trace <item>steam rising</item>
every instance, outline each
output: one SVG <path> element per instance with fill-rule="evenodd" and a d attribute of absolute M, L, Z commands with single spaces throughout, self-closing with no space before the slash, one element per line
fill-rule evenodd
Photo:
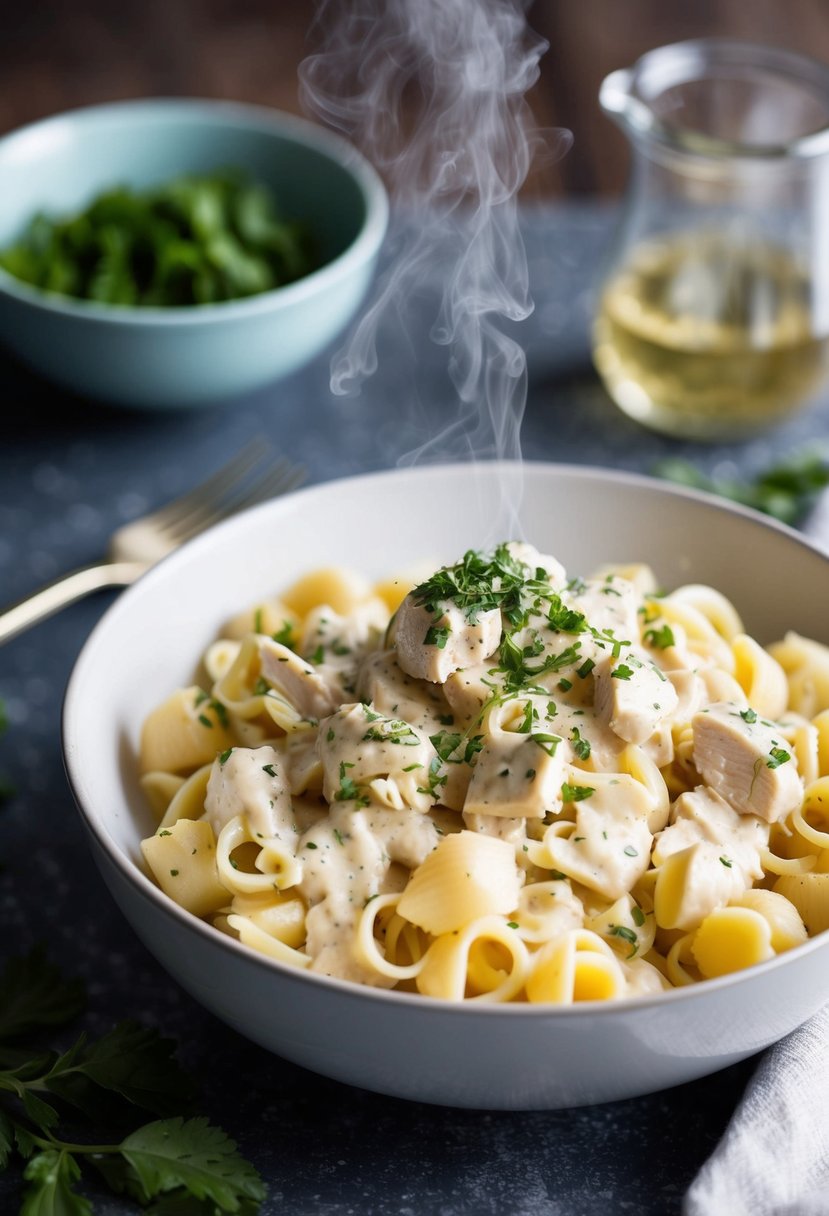
<path fill-rule="evenodd" d="M 501 317 L 520 322 L 532 312 L 526 255 L 518 221 L 517 195 L 541 141 L 524 96 L 535 80 L 546 42 L 528 29 L 521 0 L 321 0 L 316 25 L 324 45 L 299 68 L 304 106 L 358 144 L 384 177 L 398 206 L 390 237 L 391 263 L 368 310 L 332 364 L 331 389 L 337 395 L 354 395 L 378 366 L 377 340 L 380 323 L 396 316 L 404 326 L 407 301 L 425 291 L 438 291 L 440 304 L 430 332 L 433 340 L 449 349 L 449 374 L 457 392 L 458 410 L 445 429 L 402 459 L 406 462 L 474 456 L 520 459 L 520 426 L 526 401 L 526 359 L 522 347 L 498 328 Z M 570 132 L 557 131 L 547 137 L 546 150 L 560 156 L 570 145 Z"/>

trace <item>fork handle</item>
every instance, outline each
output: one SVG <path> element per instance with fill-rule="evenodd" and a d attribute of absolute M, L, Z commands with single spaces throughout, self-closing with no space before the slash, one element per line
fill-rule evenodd
<path fill-rule="evenodd" d="M 0 645 L 67 606 L 98 590 L 129 585 L 148 569 L 148 563 L 122 561 L 89 565 L 54 580 L 30 595 L 16 602 L 0 612 Z"/>

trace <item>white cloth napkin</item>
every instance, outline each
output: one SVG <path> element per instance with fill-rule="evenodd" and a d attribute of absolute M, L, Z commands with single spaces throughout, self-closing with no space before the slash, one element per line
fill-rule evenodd
<path fill-rule="evenodd" d="M 807 1023 L 767 1051 L 761 1061 L 719 1145 L 692 1183 L 684 1201 L 683 1216 L 827 1216 L 829 1212 L 829 1005 Z"/>

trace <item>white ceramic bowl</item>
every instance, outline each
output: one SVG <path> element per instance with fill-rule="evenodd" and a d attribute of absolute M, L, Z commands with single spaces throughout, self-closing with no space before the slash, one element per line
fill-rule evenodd
<path fill-rule="evenodd" d="M 667 587 L 690 580 L 711 582 L 735 601 L 750 632 L 768 643 L 789 627 L 829 643 L 829 558 L 791 531 L 740 508 L 644 478 L 602 471 L 538 464 L 506 467 L 489 464 L 399 471 L 313 487 L 242 514 L 202 536 L 152 570 L 106 613 L 79 657 L 65 700 L 64 743 L 68 774 L 101 871 L 118 904 L 142 940 L 180 984 L 224 1021 L 266 1048 L 315 1071 L 371 1090 L 441 1104 L 488 1108 L 554 1108 L 624 1098 L 697 1078 L 746 1057 L 793 1030 L 829 999 L 829 933 L 748 971 L 654 997 L 560 1008 L 446 1003 L 310 975 L 270 962 L 179 909 L 156 888 L 139 866 L 139 840 L 154 828 L 138 787 L 135 750 L 142 718 L 176 686 L 190 681 L 198 660 L 222 621 L 247 604 L 279 590 L 304 571 L 327 564 L 346 564 L 377 577 L 421 559 L 452 561 L 465 550 L 519 534 L 558 556 L 575 575 L 608 560 L 648 560 Z M 498 504 L 515 496 L 523 479 L 523 503 L 512 519 Z"/>

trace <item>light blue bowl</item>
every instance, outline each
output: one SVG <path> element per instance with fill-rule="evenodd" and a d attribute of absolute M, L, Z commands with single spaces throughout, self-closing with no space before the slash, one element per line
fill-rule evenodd
<path fill-rule="evenodd" d="M 184 174 L 236 167 L 273 189 L 281 214 L 306 221 L 318 242 L 323 260 L 321 268 L 290 285 L 237 301 L 180 308 L 146 308 L 111 306 L 44 293 L 0 270 L 0 338 L 22 361 L 61 386 L 108 403 L 158 409 L 200 406 L 222 402 L 283 377 L 310 361 L 351 320 L 367 290 L 387 225 L 388 205 L 383 185 L 372 167 L 348 143 L 309 122 L 264 108 L 224 102 L 162 99 L 112 104 L 75 111 L 39 122 L 0 139 L 0 248 L 17 240 L 35 211 L 64 216 L 85 208 L 102 190 L 121 183 L 144 189 Z"/>

